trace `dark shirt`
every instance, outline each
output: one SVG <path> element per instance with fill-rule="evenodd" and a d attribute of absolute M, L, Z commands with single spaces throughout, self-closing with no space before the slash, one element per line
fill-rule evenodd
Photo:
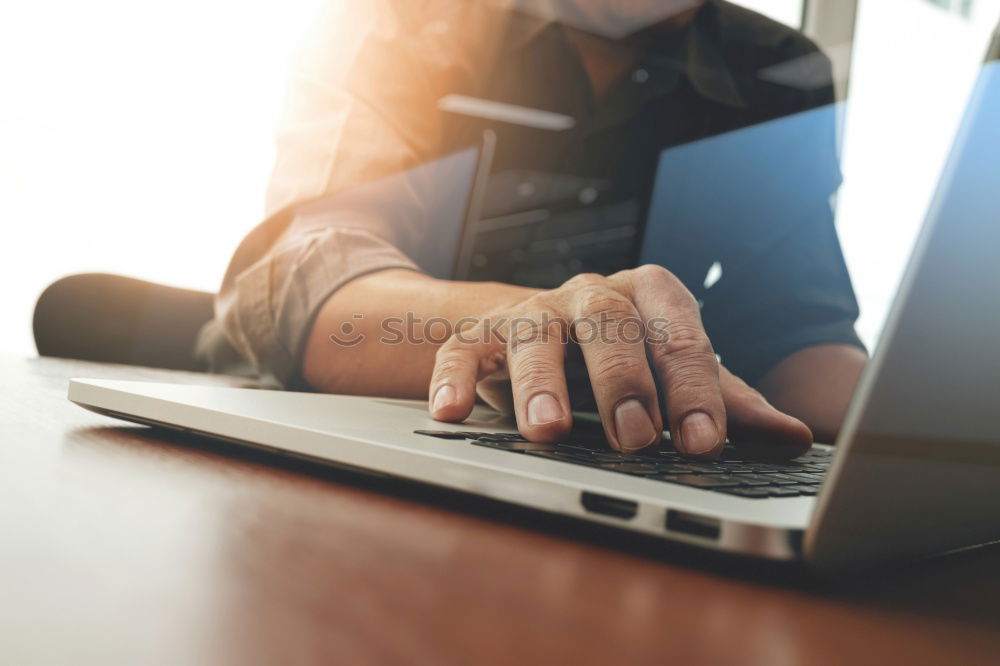
<path fill-rule="evenodd" d="M 598 101 L 565 26 L 488 2 L 385 0 L 357 8 L 358 17 L 332 17 L 294 79 L 288 116 L 280 132 L 277 164 L 269 193 L 269 218 L 244 241 L 230 265 L 217 305 L 218 319 L 204 335 L 202 349 L 210 358 L 222 347 L 219 327 L 240 354 L 287 386 L 296 384 L 305 337 L 317 310 L 333 291 L 359 275 L 386 268 L 436 269 L 419 263 L 426 239 L 436 234 L 432 188 L 416 186 L 415 172 L 473 144 L 488 130 L 496 134 L 496 150 L 471 264 L 461 277 L 552 287 L 579 271 L 613 272 L 650 255 L 680 277 L 702 302 L 705 328 L 727 367 L 751 382 L 797 349 L 828 342 L 861 345 L 853 329 L 857 306 L 833 225 L 831 201 L 840 184 L 835 127 L 829 65 L 809 40 L 787 27 L 726 2 L 710 0 L 683 30 L 657 36 L 636 67 Z M 450 94 L 547 111 L 572 120 L 572 127 L 558 132 L 442 110 L 441 100 Z M 394 210 L 360 204 L 348 194 L 379 182 L 392 182 Z M 805 61 L 812 73 L 805 82 L 767 74 Z M 715 263 L 723 269 L 714 285 L 704 279 Z M 350 19 L 355 32 L 338 41 Z M 739 199 L 752 188 L 754 202 Z"/>

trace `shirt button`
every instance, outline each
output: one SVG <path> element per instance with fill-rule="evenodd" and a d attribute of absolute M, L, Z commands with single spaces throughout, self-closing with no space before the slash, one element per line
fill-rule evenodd
<path fill-rule="evenodd" d="M 649 79 L 649 73 L 645 68 L 640 68 L 633 71 L 632 76 L 632 80 L 636 83 L 642 84 L 646 83 Z"/>

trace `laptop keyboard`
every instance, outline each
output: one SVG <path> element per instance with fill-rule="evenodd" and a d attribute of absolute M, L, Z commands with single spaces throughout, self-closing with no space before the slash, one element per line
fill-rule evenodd
<path fill-rule="evenodd" d="M 447 439 L 465 441 L 472 445 L 524 455 L 529 455 L 669 483 L 747 498 L 779 498 L 817 495 L 833 452 L 815 448 L 792 461 L 756 461 L 748 458 L 728 443 L 719 458 L 713 461 L 700 461 L 686 458 L 671 447 L 668 440 L 664 440 L 658 449 L 637 453 L 622 453 L 608 449 L 603 441 L 576 439 L 556 444 L 528 442 L 516 434 L 463 431 L 414 430 L 416 434 Z"/>

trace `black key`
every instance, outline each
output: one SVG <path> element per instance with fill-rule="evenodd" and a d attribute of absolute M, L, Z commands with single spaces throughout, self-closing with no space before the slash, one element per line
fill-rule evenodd
<path fill-rule="evenodd" d="M 491 448 L 517 452 L 540 451 L 554 452 L 556 449 L 555 445 L 548 443 L 539 443 L 523 441 L 499 441 L 481 438 L 481 439 L 472 440 L 470 444 Z"/>
<path fill-rule="evenodd" d="M 782 487 L 774 487 L 766 489 L 771 497 L 796 497 L 800 493 L 791 486 L 784 486 Z"/>
<path fill-rule="evenodd" d="M 689 463 L 688 466 L 691 471 L 697 474 L 724 474 L 728 471 L 722 467 L 717 465 L 694 463 Z"/>
<path fill-rule="evenodd" d="M 596 461 L 603 463 L 621 463 L 628 462 L 630 459 L 620 454 L 614 453 L 600 452 L 598 453 L 594 453 L 588 454 Z"/>
<path fill-rule="evenodd" d="M 445 439 L 452 439 L 456 440 L 461 439 L 468 439 L 468 433 L 448 431 L 430 430 L 414 430 L 413 433 Z"/>
<path fill-rule="evenodd" d="M 654 465 L 630 462 L 622 463 L 605 463 L 598 465 L 603 469 L 631 474 L 651 475 L 658 473 L 658 468 Z"/>
<path fill-rule="evenodd" d="M 820 479 L 810 474 L 796 473 L 785 473 L 780 476 L 795 480 L 801 483 L 810 484 L 820 482 Z"/>
<path fill-rule="evenodd" d="M 693 474 L 694 472 L 687 465 L 680 463 L 661 462 L 656 464 L 658 469 L 664 474 L 676 475 L 679 474 Z"/>
<path fill-rule="evenodd" d="M 758 487 L 767 487 L 773 485 L 770 480 L 753 475 L 748 474 L 746 475 L 740 475 L 736 477 L 743 486 Z"/>
<path fill-rule="evenodd" d="M 481 441 L 500 442 L 513 442 L 517 441 L 524 442 L 528 440 L 518 437 L 498 437 L 494 435 L 483 434 L 471 439 L 477 439 Z"/>
<path fill-rule="evenodd" d="M 556 445 L 558 450 L 584 455 L 590 455 L 596 452 L 592 449 L 571 444 L 560 443 Z"/>
<path fill-rule="evenodd" d="M 748 464 L 755 472 L 762 473 L 779 473 L 783 468 L 778 465 L 770 463 L 754 462 L 750 461 Z"/>
<path fill-rule="evenodd" d="M 628 453 L 624 453 L 612 451 L 611 454 L 617 454 L 623 460 L 639 463 L 646 462 L 651 462 L 644 456 Z"/>
<path fill-rule="evenodd" d="M 591 467 L 596 467 L 595 463 L 587 457 L 577 455 L 558 451 L 532 450 L 527 450 L 526 454 L 553 460 L 558 460 L 564 462 Z"/>
<path fill-rule="evenodd" d="M 661 480 L 693 487 L 708 488 L 736 487 L 740 485 L 738 480 L 721 476 L 711 475 L 703 475 L 684 474 L 680 475 L 669 475 L 654 477 Z"/>
<path fill-rule="evenodd" d="M 733 488 L 727 487 L 715 489 L 719 492 L 743 497 L 754 498 L 766 498 L 770 496 L 768 490 L 763 488 L 749 487 L 737 487 Z"/>
<path fill-rule="evenodd" d="M 784 473 L 795 470 L 790 470 L 786 467 L 774 465 L 762 465 L 757 463 L 749 465 L 755 473 L 771 475 Z"/>
<path fill-rule="evenodd" d="M 828 465 L 819 466 L 812 464 L 805 466 L 802 471 L 809 473 L 814 473 L 825 474 L 828 470 Z"/>
<path fill-rule="evenodd" d="M 492 437 L 510 439 L 517 439 L 519 440 L 524 438 L 518 433 L 503 433 L 497 432 L 499 433 L 494 433 L 490 436 Z"/>
<path fill-rule="evenodd" d="M 757 465 L 753 465 L 753 470 L 754 474 L 758 474 L 769 478 L 773 477 L 780 478 L 781 471 L 770 467 L 764 468 L 758 467 Z M 789 479 L 785 479 L 786 481 Z"/>
<path fill-rule="evenodd" d="M 655 452 L 639 452 L 641 453 L 630 454 L 638 459 L 644 462 L 658 463 L 664 461 L 664 458 L 659 455 Z"/>
<path fill-rule="evenodd" d="M 814 496 L 818 494 L 819 490 L 818 486 L 806 485 L 799 485 L 795 486 L 787 486 L 783 488 L 798 491 L 799 494 L 805 496 Z"/>
<path fill-rule="evenodd" d="M 739 460 L 734 460 L 720 459 L 715 463 L 725 467 L 738 468 L 750 468 L 753 466 L 751 464 L 745 461 Z"/>
<path fill-rule="evenodd" d="M 771 485 L 796 485 L 797 482 L 781 478 L 771 474 L 754 474 L 750 475 L 740 475 L 740 479 L 745 479 L 745 483 L 749 484 L 750 480 L 763 482 L 764 484 Z"/>
<path fill-rule="evenodd" d="M 796 484 L 811 483 L 818 483 L 822 481 L 809 475 L 794 473 L 780 473 L 765 475 L 769 478 L 775 479 L 776 484 L 780 481 L 784 485 L 791 485 L 784 482 L 792 482 Z"/>
<path fill-rule="evenodd" d="M 673 463 L 657 463 L 657 469 L 663 474 L 671 475 L 690 474 L 694 472 L 686 465 Z"/>

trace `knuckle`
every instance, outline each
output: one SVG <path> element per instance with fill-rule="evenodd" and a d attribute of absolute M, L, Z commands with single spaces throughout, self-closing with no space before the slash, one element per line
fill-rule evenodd
<path fill-rule="evenodd" d="M 622 283 L 630 292 L 643 288 L 668 289 L 684 288 L 680 280 L 670 271 L 662 266 L 655 264 L 644 264 L 644 265 L 617 273 L 611 278 L 616 282 Z"/>
<path fill-rule="evenodd" d="M 681 356 L 708 356 L 715 364 L 715 354 L 711 342 L 705 333 L 700 327 L 691 325 L 679 325 L 675 324 L 667 329 L 665 338 L 651 347 L 655 357 L 667 360 Z"/>
<path fill-rule="evenodd" d="M 513 329 L 515 324 L 536 323 L 540 331 L 547 329 L 551 332 L 556 327 L 566 325 L 566 311 L 567 295 L 573 292 L 560 288 L 558 289 L 539 293 L 530 297 L 519 306 L 517 313 L 508 315 L 508 328 Z M 509 333 L 513 336 L 513 330 Z"/>
<path fill-rule="evenodd" d="M 508 342 L 509 345 L 518 343 L 525 345 L 531 342 L 537 342 L 545 330 L 545 328 L 539 316 L 522 316 L 511 320 L 509 325 Z"/>
<path fill-rule="evenodd" d="M 575 340 L 582 345 L 597 343 L 608 345 L 626 345 L 630 343 L 641 343 L 645 333 L 645 327 L 634 305 L 626 298 L 616 292 L 605 289 L 581 296 L 573 325 Z"/>
<path fill-rule="evenodd" d="M 521 310 L 541 312 L 552 312 L 555 308 L 554 295 L 555 291 L 544 291 L 531 296 L 523 302 L 518 309 Z"/>
<path fill-rule="evenodd" d="M 519 317 L 511 321 L 507 344 L 511 351 L 519 351 L 523 349 L 532 349 L 552 343 L 564 340 L 567 324 L 560 316 L 551 315 L 547 312 L 537 312 L 527 316 Z"/>
<path fill-rule="evenodd" d="M 661 265 L 655 264 L 645 264 L 633 269 L 634 275 L 644 281 L 663 283 L 679 283 L 678 278 L 670 271 Z"/>
<path fill-rule="evenodd" d="M 648 366 L 644 357 L 639 355 L 628 349 L 613 348 L 595 358 L 594 363 L 594 376 L 601 381 L 630 380 L 640 376 L 642 372 L 648 371 Z"/>
<path fill-rule="evenodd" d="M 453 356 L 447 356 L 443 358 L 439 357 L 435 365 L 434 374 L 437 376 L 450 376 L 462 372 L 468 368 L 468 363 L 463 359 Z"/>
<path fill-rule="evenodd" d="M 578 293 L 576 299 L 577 315 L 583 317 L 601 314 L 608 318 L 617 320 L 633 314 L 634 308 L 629 300 L 616 291 L 602 286 L 595 285 L 582 288 Z"/>
<path fill-rule="evenodd" d="M 701 331 L 692 327 L 674 329 L 665 341 L 650 345 L 650 353 L 654 366 L 662 373 L 669 376 L 672 384 L 682 383 L 686 385 L 709 382 L 718 383 L 718 362 L 713 348 L 707 336 Z"/>
<path fill-rule="evenodd" d="M 692 392 L 698 394 L 705 394 L 717 390 L 717 382 L 711 368 L 705 361 L 705 357 L 689 357 L 676 362 L 671 369 L 668 384 L 668 391 L 673 394 L 680 392 Z"/>
<path fill-rule="evenodd" d="M 520 390 L 530 393 L 551 389 L 552 383 L 558 379 L 560 368 L 550 360 L 538 358 L 531 358 L 511 367 L 511 383 Z"/>
<path fill-rule="evenodd" d="M 564 283 L 562 288 L 567 288 L 574 289 L 589 286 L 603 284 L 606 279 L 604 276 L 594 273 L 580 273 L 571 278 Z"/>
<path fill-rule="evenodd" d="M 646 264 L 631 271 L 631 283 L 634 288 L 643 288 L 669 292 L 675 297 L 680 297 L 688 301 L 691 306 L 697 307 L 697 299 L 676 275 L 662 266 L 654 264 Z"/>

